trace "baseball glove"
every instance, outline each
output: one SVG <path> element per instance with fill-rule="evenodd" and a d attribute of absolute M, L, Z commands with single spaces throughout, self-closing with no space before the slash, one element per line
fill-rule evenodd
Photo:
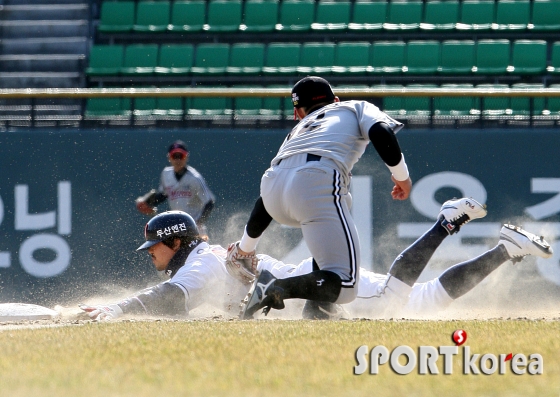
<path fill-rule="evenodd" d="M 156 194 L 156 190 L 152 190 L 143 196 L 138 197 L 135 202 L 137 210 L 143 214 L 148 215 L 153 215 L 157 214 L 157 208 L 152 206 L 148 204 L 148 200 L 149 200 Z"/>
<path fill-rule="evenodd" d="M 253 251 L 247 255 L 241 255 L 239 252 L 239 242 L 232 243 L 228 246 L 226 258 L 226 268 L 229 274 L 240 281 L 245 284 L 250 284 L 255 278 L 257 271 L 258 259 L 256 256 L 255 251 Z"/>
<path fill-rule="evenodd" d="M 136 206 L 137 210 L 143 214 L 148 215 L 153 215 L 157 214 L 157 209 L 154 207 L 149 206 L 145 201 L 142 201 L 138 199 L 136 201 Z"/>

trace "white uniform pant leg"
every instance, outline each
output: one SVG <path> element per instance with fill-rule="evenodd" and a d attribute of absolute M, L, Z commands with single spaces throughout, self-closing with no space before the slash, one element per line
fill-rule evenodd
<path fill-rule="evenodd" d="M 396 316 L 400 314 L 408 301 L 412 288 L 406 284 L 388 274 L 384 275 L 361 268 L 358 286 L 358 295 L 356 299 L 345 307 L 352 315 L 376 318 L 388 318 Z"/>
<path fill-rule="evenodd" d="M 312 259 L 310 258 L 301 262 L 297 266 L 293 264 L 287 264 L 283 262 L 264 254 L 257 255 L 259 262 L 257 268 L 258 273 L 264 270 L 269 271 L 276 279 L 282 279 L 299 276 L 312 272 Z"/>
<path fill-rule="evenodd" d="M 417 283 L 413 285 L 411 293 L 408 302 L 404 308 L 403 314 L 408 317 L 434 315 L 446 309 L 453 301 L 453 300 L 445 290 L 441 284 L 438 278 L 432 280 L 424 283 Z"/>
<path fill-rule="evenodd" d="M 342 278 L 342 289 L 337 303 L 346 303 L 352 301 L 357 293 L 356 285 L 359 275 L 360 248 L 357 230 L 349 210 L 350 197 L 339 172 L 335 169 L 319 162 L 309 162 L 304 165 L 292 168 L 281 168 L 285 164 L 268 169 L 261 181 L 261 196 L 268 212 L 279 223 L 301 227 L 304 239 L 320 269 L 334 272 Z"/>

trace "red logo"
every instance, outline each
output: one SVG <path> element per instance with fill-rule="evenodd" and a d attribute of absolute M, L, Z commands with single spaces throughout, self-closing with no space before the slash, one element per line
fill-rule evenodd
<path fill-rule="evenodd" d="M 454 343 L 458 346 L 459 346 L 465 343 L 467 339 L 467 334 L 465 330 L 459 329 L 460 330 L 456 330 L 452 335 L 452 339 Z"/>

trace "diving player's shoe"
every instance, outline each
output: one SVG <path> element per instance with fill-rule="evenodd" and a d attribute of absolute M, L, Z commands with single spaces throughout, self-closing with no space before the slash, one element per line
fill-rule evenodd
<path fill-rule="evenodd" d="M 483 205 L 471 198 L 463 198 L 459 199 L 454 199 L 446 201 L 442 206 L 438 215 L 438 219 L 441 219 L 441 224 L 447 231 L 450 235 L 458 232 L 461 226 L 472 220 L 485 217 L 487 214 L 486 205 Z"/>
<path fill-rule="evenodd" d="M 316 320 L 337 320 L 343 318 L 345 312 L 342 307 L 343 306 L 337 304 L 328 302 L 307 300 L 303 308 L 302 315 L 303 319 Z"/>
<path fill-rule="evenodd" d="M 539 237 L 516 226 L 508 224 L 504 224 L 500 232 L 500 239 L 498 245 L 504 246 L 511 259 L 514 263 L 522 260 L 524 256 L 529 255 L 538 256 L 544 258 L 549 258 L 553 255 L 553 251 L 550 245 L 546 242 L 542 236 Z"/>
<path fill-rule="evenodd" d="M 241 304 L 240 319 L 252 319 L 255 312 L 262 308 L 265 315 L 267 315 L 271 308 L 278 309 L 284 309 L 285 306 L 282 297 L 284 290 L 281 288 L 275 286 L 276 279 L 268 270 L 263 270 L 258 277 L 254 280 L 250 290 Z"/>

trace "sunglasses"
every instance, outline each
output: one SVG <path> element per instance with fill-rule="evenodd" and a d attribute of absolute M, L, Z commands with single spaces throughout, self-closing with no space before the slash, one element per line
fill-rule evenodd
<path fill-rule="evenodd" d="M 179 160 L 184 160 L 182 159 L 186 158 L 186 154 L 180 153 L 173 153 L 171 156 L 172 159 Z"/>

